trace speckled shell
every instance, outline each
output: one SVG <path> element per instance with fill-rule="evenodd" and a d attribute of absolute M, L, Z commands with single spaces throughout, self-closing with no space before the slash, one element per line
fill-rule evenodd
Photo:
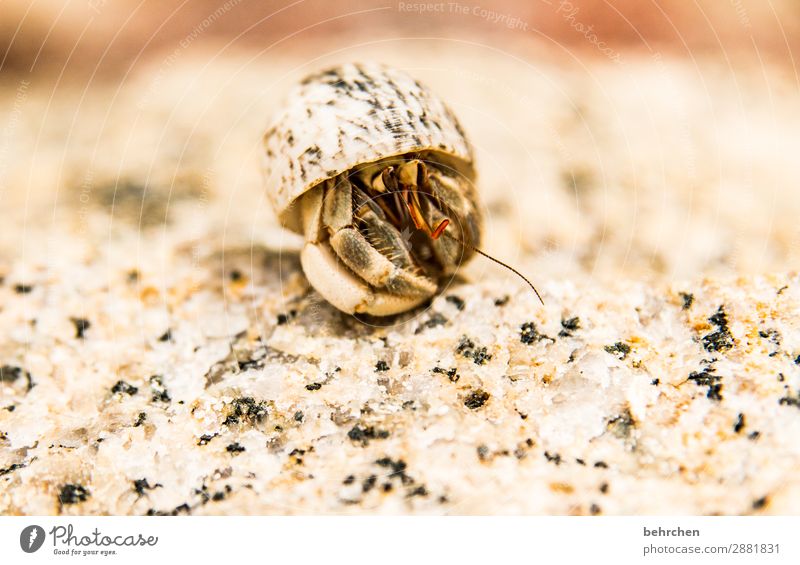
<path fill-rule="evenodd" d="M 299 232 L 300 228 L 294 201 L 306 191 L 326 179 L 345 172 L 355 167 L 389 157 L 417 151 L 435 151 L 469 177 L 474 178 L 472 150 L 459 123 L 446 105 L 432 92 L 404 72 L 379 64 L 348 64 L 311 75 L 294 88 L 289 95 L 287 104 L 264 136 L 265 152 L 265 169 L 268 194 L 284 226 Z"/>

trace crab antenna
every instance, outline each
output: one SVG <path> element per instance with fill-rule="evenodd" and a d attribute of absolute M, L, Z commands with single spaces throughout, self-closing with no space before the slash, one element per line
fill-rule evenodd
<path fill-rule="evenodd" d="M 528 284 L 534 292 L 539 300 L 543 306 L 545 305 L 543 300 L 537 289 L 535 287 L 526 277 L 517 270 L 509 265 L 500 260 L 493 257 L 476 247 L 471 245 L 470 247 L 476 252 L 483 256 L 500 265 L 506 268 L 511 271 L 518 276 Z"/>
<path fill-rule="evenodd" d="M 506 268 L 515 274 L 527 283 L 534 292 L 543 306 L 545 305 L 543 300 L 540 294 L 536 288 L 531 282 L 531 281 L 516 269 L 502 261 L 486 253 L 474 245 L 466 243 L 459 238 L 453 236 L 453 235 L 444 233 L 447 236 L 463 245 L 467 245 L 480 255 Z"/>
<path fill-rule="evenodd" d="M 416 228 L 425 231 L 426 234 L 433 239 L 438 239 L 441 235 L 445 235 L 458 242 L 463 245 L 467 245 L 479 254 L 511 271 L 527 283 L 532 289 L 543 306 L 544 302 L 540 294 L 533 284 L 524 275 L 514 268 L 500 260 L 484 252 L 472 244 L 468 244 L 456 237 L 444 231 L 450 223 L 450 218 L 444 218 L 433 230 L 421 213 L 419 200 L 417 195 L 418 187 L 414 186 L 409 190 L 407 189 L 402 191 L 403 197 L 410 216 Z"/>

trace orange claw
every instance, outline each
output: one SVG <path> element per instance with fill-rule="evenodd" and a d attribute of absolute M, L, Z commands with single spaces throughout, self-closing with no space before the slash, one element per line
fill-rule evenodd
<path fill-rule="evenodd" d="M 427 228 L 421 213 L 418 206 L 411 199 L 408 191 L 404 191 L 403 194 L 405 202 L 410 214 L 412 220 L 417 230 L 418 229 L 423 229 Z M 428 229 L 424 231 L 430 231 Z"/>
<path fill-rule="evenodd" d="M 431 238 L 435 240 L 439 238 L 442 234 L 448 225 L 449 225 L 450 221 L 449 219 L 445 218 L 439 224 L 435 229 L 431 235 Z"/>

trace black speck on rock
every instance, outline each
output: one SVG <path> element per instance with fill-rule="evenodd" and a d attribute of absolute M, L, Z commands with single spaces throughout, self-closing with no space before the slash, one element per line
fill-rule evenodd
<path fill-rule="evenodd" d="M 477 446 L 476 450 L 478 458 L 482 461 L 486 461 L 488 459 L 489 453 L 489 447 L 484 444 Z"/>
<path fill-rule="evenodd" d="M 76 318 L 72 317 L 71 321 L 75 327 L 76 331 L 76 339 L 85 339 L 85 332 L 91 327 L 91 323 L 87 319 L 81 318 Z"/>
<path fill-rule="evenodd" d="M 573 336 L 573 332 L 581 328 L 580 323 L 579 317 L 572 317 L 564 320 L 562 317 L 561 324 L 562 328 L 559 333 L 559 337 L 569 337 Z"/>
<path fill-rule="evenodd" d="M 461 311 L 465 308 L 465 303 L 463 299 L 456 295 L 449 295 L 444 299 L 448 302 L 454 305 L 457 309 L 457 310 Z"/>
<path fill-rule="evenodd" d="M 12 383 L 16 381 L 22 373 L 22 368 L 15 366 L 5 365 L 0 368 L 0 383 Z"/>
<path fill-rule="evenodd" d="M 768 498 L 769 497 L 765 496 L 760 498 L 753 501 L 752 506 L 753 510 L 758 510 L 762 509 L 767 506 L 768 502 Z"/>
<path fill-rule="evenodd" d="M 171 398 L 163 382 L 163 377 L 160 375 L 152 375 L 149 380 L 150 386 L 152 393 L 152 401 L 159 402 L 170 403 Z"/>
<path fill-rule="evenodd" d="M 391 471 L 388 476 L 388 478 L 399 478 L 404 485 L 412 484 L 415 481 L 405 473 L 407 466 L 406 462 L 401 459 L 393 460 L 388 457 L 384 457 L 375 461 L 378 466 L 390 469 Z"/>
<path fill-rule="evenodd" d="M 322 385 L 321 383 L 312 383 L 305 386 L 306 390 L 311 391 L 315 391 L 321 389 Z"/>
<path fill-rule="evenodd" d="M 370 440 L 381 439 L 385 439 L 390 436 L 389 432 L 385 430 L 381 430 L 377 429 L 373 426 L 362 427 L 361 425 L 356 424 L 348 433 L 348 438 L 354 442 L 359 443 L 363 446 L 367 446 Z"/>
<path fill-rule="evenodd" d="M 684 310 L 690 309 L 694 301 L 694 295 L 690 293 L 685 292 L 681 292 L 680 295 L 683 301 L 682 308 Z"/>
<path fill-rule="evenodd" d="M 549 462 L 551 462 L 557 465 L 560 465 L 562 461 L 560 454 L 551 454 L 550 452 L 546 451 L 545 450 L 544 455 L 545 459 Z"/>
<path fill-rule="evenodd" d="M 157 510 L 153 508 L 148 509 L 146 513 L 147 516 L 176 516 L 180 514 L 187 514 L 187 515 L 191 513 L 191 508 L 186 502 L 180 505 L 169 511 Z"/>
<path fill-rule="evenodd" d="M 687 379 L 694 381 L 699 386 L 708 386 L 707 396 L 710 400 L 721 401 L 722 397 L 721 393 L 723 386 L 720 382 L 722 377 L 713 374 L 710 369 L 709 369 L 698 372 L 692 372 Z"/>
<path fill-rule="evenodd" d="M 760 337 L 768 340 L 777 345 L 780 345 L 781 341 L 781 335 L 779 331 L 773 328 L 765 330 L 760 330 L 759 335 Z"/>
<path fill-rule="evenodd" d="M 366 493 L 373 489 L 377 481 L 377 475 L 371 475 L 366 478 L 362 484 L 362 491 Z"/>
<path fill-rule="evenodd" d="M 241 445 L 241 444 L 237 442 L 234 442 L 226 446 L 226 451 L 229 453 L 233 454 L 237 454 L 246 451 L 245 447 Z"/>
<path fill-rule="evenodd" d="M 120 380 L 115 383 L 111 389 L 111 392 L 115 394 L 126 394 L 130 396 L 135 395 L 138 391 L 138 387 L 132 385 L 122 380 Z"/>
<path fill-rule="evenodd" d="M 470 393 L 465 399 L 464 404 L 468 409 L 476 410 L 482 407 L 488 401 L 490 397 L 489 393 L 481 389 L 479 389 Z"/>
<path fill-rule="evenodd" d="M 524 344 L 528 345 L 543 340 L 549 340 L 555 343 L 554 339 L 544 334 L 538 332 L 534 323 L 532 322 L 525 322 L 520 327 L 520 341 Z"/>
<path fill-rule="evenodd" d="M 133 481 L 133 489 L 139 496 L 143 496 L 145 494 L 145 490 L 151 490 L 164 486 L 159 483 L 151 486 L 146 478 L 142 479 L 138 479 Z"/>
<path fill-rule="evenodd" d="M 636 423 L 629 409 L 625 409 L 621 414 L 609 420 L 607 427 L 617 438 L 626 438 L 630 436 L 632 431 L 636 426 Z"/>
<path fill-rule="evenodd" d="M 220 434 L 214 433 L 216 434 L 204 434 L 198 439 L 197 444 L 199 446 L 204 446 L 208 444 L 211 440 L 219 435 Z"/>
<path fill-rule="evenodd" d="M 715 314 L 708 318 L 709 322 L 717 327 L 716 331 L 710 333 L 702 337 L 703 347 L 710 352 L 722 352 L 731 349 L 734 345 L 734 340 L 728 326 L 728 318 L 723 306 L 720 306 Z"/>
<path fill-rule="evenodd" d="M 457 368 L 451 368 L 447 370 L 437 366 L 432 369 L 433 373 L 441 374 L 445 374 L 451 382 L 457 382 L 460 378 L 457 372 Z"/>
<path fill-rule="evenodd" d="M 470 352 L 474 350 L 475 346 L 474 342 L 466 336 L 462 336 L 457 346 L 456 351 L 463 354 Z"/>
<path fill-rule="evenodd" d="M 33 285 L 25 284 L 16 284 L 14 287 L 14 291 L 19 294 L 27 294 L 33 291 Z"/>
<path fill-rule="evenodd" d="M 0 468 L 0 477 L 1 477 L 25 466 L 25 465 L 16 463 L 4 468 Z M 2 437 L 2 433 L 0 433 L 0 437 Z"/>
<path fill-rule="evenodd" d="M 603 347 L 605 351 L 610 354 L 615 355 L 618 359 L 622 360 L 626 359 L 629 354 L 632 348 L 627 344 L 623 342 L 617 342 L 613 345 Z"/>
<path fill-rule="evenodd" d="M 174 340 L 173 339 L 172 331 L 173 330 L 169 329 L 157 339 L 161 342 L 166 342 Z"/>
<path fill-rule="evenodd" d="M 187 515 L 191 513 L 191 507 L 186 503 L 180 505 L 175 507 L 169 514 L 173 516 L 176 516 L 182 513 L 187 514 Z"/>
<path fill-rule="evenodd" d="M 75 504 L 86 501 L 90 497 L 91 493 L 83 486 L 79 484 L 73 484 L 72 483 L 63 485 L 59 493 L 58 498 L 60 504 L 65 505 Z"/>
<path fill-rule="evenodd" d="M 384 372 L 389 370 L 390 368 L 387 362 L 382 360 L 381 360 L 376 363 L 375 368 L 375 372 Z"/>
<path fill-rule="evenodd" d="M 800 408 L 800 391 L 794 396 L 788 395 L 779 399 L 779 405 L 793 406 Z"/>
<path fill-rule="evenodd" d="M 420 485 L 410 490 L 411 491 L 406 495 L 408 499 L 409 498 L 417 496 L 427 496 L 429 493 L 424 485 Z"/>
<path fill-rule="evenodd" d="M 494 304 L 496 307 L 500 307 L 505 305 L 509 302 L 510 298 L 509 295 L 505 295 L 502 297 L 498 298 L 494 300 Z"/>
<path fill-rule="evenodd" d="M 247 358 L 249 359 L 239 360 L 237 361 L 238 371 L 243 372 L 250 370 L 258 370 L 264 368 L 264 363 L 263 358 Z"/>
<path fill-rule="evenodd" d="M 228 407 L 229 411 L 227 416 L 223 424 L 228 425 L 236 424 L 243 420 L 251 424 L 255 424 L 259 423 L 267 416 L 268 412 L 266 403 L 262 401 L 257 401 L 252 397 L 239 397 L 234 399 Z"/>
<path fill-rule="evenodd" d="M 429 319 L 419 325 L 415 330 L 415 334 L 420 334 L 426 329 L 428 329 L 447 324 L 449 320 L 444 316 L 440 313 L 436 312 L 431 315 Z"/>
<path fill-rule="evenodd" d="M 492 355 L 487 353 L 487 347 L 481 347 L 474 352 L 472 358 L 473 356 L 473 362 L 477 365 L 483 365 L 492 358 Z"/>
<path fill-rule="evenodd" d="M 282 313 L 278 314 L 277 319 L 277 325 L 284 325 L 297 316 L 297 310 L 292 309 L 287 313 Z"/>
<path fill-rule="evenodd" d="M 298 411 L 294 413 L 293 417 L 294 421 L 299 422 L 303 422 L 304 418 L 304 415 L 302 411 Z"/>
<path fill-rule="evenodd" d="M 688 377 L 689 380 L 693 380 L 698 386 L 709 386 L 717 382 L 722 378 L 717 375 L 715 375 L 709 372 L 709 370 L 703 370 L 705 371 L 693 372 Z"/>
<path fill-rule="evenodd" d="M 482 365 L 491 360 L 492 355 L 488 353 L 486 347 L 477 348 L 474 342 L 465 335 L 461 337 L 461 338 L 456 348 L 456 351 L 466 358 L 471 358 L 476 365 Z"/>
<path fill-rule="evenodd" d="M 4 365 L 0 367 L 0 383 L 11 384 L 17 381 L 22 376 L 24 376 L 27 382 L 26 391 L 30 391 L 35 385 L 29 372 L 18 366 Z"/>
<path fill-rule="evenodd" d="M 735 433 L 740 433 L 744 428 L 746 424 L 745 417 L 743 413 L 739 413 L 733 428 Z"/>

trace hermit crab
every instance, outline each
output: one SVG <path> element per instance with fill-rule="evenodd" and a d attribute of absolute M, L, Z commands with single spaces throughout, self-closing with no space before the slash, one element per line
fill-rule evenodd
<path fill-rule="evenodd" d="M 410 310 L 434 296 L 445 281 L 479 249 L 482 221 L 474 186 L 475 170 L 472 149 L 454 115 L 436 95 L 404 72 L 378 64 L 347 64 L 308 76 L 289 93 L 288 102 L 264 136 L 265 166 L 268 194 L 283 226 L 304 235 L 305 242 L 300 257 L 303 270 L 314 289 L 336 308 L 347 313 L 386 316 Z"/>

